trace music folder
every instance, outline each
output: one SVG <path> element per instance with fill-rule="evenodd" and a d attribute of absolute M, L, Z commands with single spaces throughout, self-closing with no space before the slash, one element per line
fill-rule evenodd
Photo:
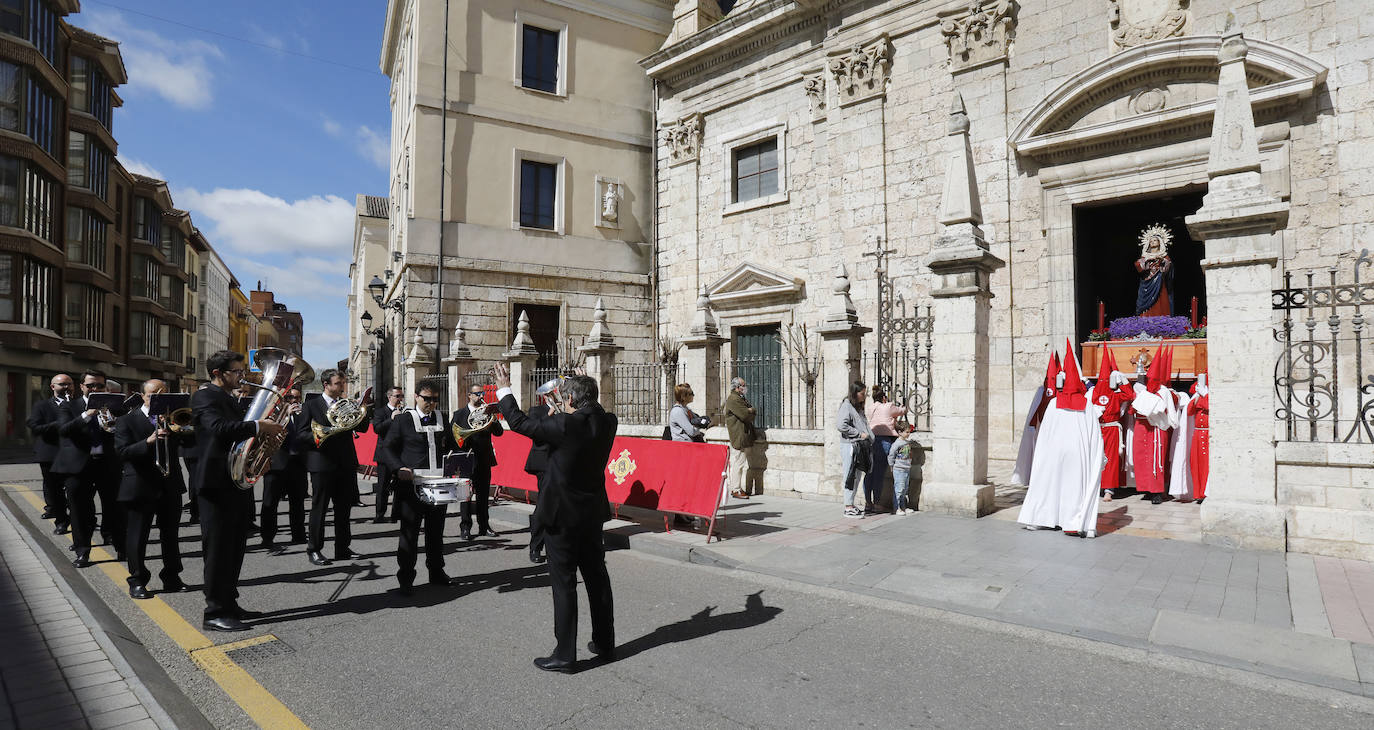
<path fill-rule="evenodd" d="M 190 404 L 190 393 L 163 393 L 151 395 L 148 413 L 152 416 L 166 415 L 183 408 L 188 408 Z"/>
<path fill-rule="evenodd" d="M 126 397 L 124 394 L 116 393 L 92 393 L 87 398 L 86 408 L 98 410 L 104 408 L 108 409 L 113 413 L 122 412 Z M 141 396 L 137 396 L 141 402 Z"/>

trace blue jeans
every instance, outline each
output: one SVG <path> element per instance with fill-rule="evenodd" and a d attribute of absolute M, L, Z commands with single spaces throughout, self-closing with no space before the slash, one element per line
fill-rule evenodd
<path fill-rule="evenodd" d="M 907 495 L 909 482 L 910 470 L 905 468 L 893 468 L 892 472 L 893 476 L 894 491 L 893 508 L 895 512 L 907 506 Z"/>
<path fill-rule="evenodd" d="M 843 485 L 844 506 L 853 508 L 859 480 L 862 478 L 862 472 L 855 468 L 853 462 L 855 443 L 842 440 L 842 468 L 841 472 Z"/>
<path fill-rule="evenodd" d="M 875 435 L 875 440 L 872 459 L 872 468 L 865 478 L 864 487 L 866 507 L 875 508 L 883 493 L 883 481 L 888 467 L 887 456 L 895 440 L 895 436 Z"/>

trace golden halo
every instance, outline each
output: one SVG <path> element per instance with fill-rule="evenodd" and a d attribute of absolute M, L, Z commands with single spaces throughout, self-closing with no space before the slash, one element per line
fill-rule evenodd
<path fill-rule="evenodd" d="M 1145 228 L 1141 233 L 1138 239 L 1142 256 L 1148 258 L 1163 257 L 1172 243 L 1173 237 L 1171 232 L 1166 226 L 1156 223 Z M 1161 247 L 1157 253 L 1150 253 L 1149 249 L 1151 242 L 1157 239 Z"/>

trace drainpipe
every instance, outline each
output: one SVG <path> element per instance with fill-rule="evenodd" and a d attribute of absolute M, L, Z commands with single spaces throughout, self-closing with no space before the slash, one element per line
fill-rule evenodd
<path fill-rule="evenodd" d="M 436 359 L 442 359 L 446 352 L 444 345 L 446 330 L 442 319 L 444 295 L 444 279 L 443 275 L 445 246 L 444 224 L 445 220 L 447 144 L 447 99 L 449 56 L 449 16 L 450 0 L 444 0 L 444 42 L 441 103 L 441 155 L 439 195 L 439 215 L 438 260 L 436 268 L 436 314 L 437 320 Z"/>

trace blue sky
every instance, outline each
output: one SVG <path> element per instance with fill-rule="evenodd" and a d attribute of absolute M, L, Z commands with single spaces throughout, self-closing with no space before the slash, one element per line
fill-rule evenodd
<path fill-rule="evenodd" d="M 356 194 L 386 195 L 389 129 L 388 80 L 377 68 L 386 7 L 384 0 L 110 0 L 81 0 L 82 12 L 67 18 L 73 24 L 119 41 L 130 80 L 117 90 L 126 103 L 115 112 L 114 127 L 121 161 L 132 171 L 167 180 L 177 207 L 191 211 L 195 222 L 229 266 L 246 292 L 260 280 L 288 307 L 301 311 L 305 322 L 305 358 L 320 370 L 347 355 L 346 301 Z"/>

